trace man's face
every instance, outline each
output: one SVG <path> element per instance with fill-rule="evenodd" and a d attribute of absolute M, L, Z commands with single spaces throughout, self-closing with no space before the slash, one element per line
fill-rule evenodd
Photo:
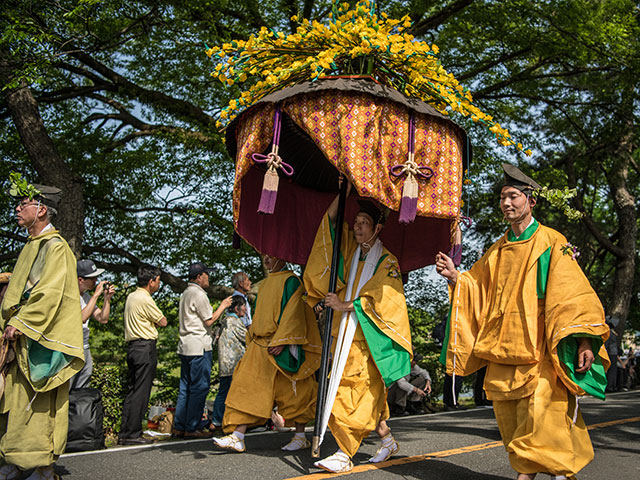
<path fill-rule="evenodd" d="M 16 206 L 16 216 L 17 222 L 20 227 L 27 228 L 34 224 L 38 216 L 38 213 L 45 207 L 42 205 L 38 206 L 39 202 L 34 200 L 30 200 L 27 198 L 23 198 Z"/>
<path fill-rule="evenodd" d="M 242 288 L 245 292 L 249 292 L 251 288 L 252 284 L 248 276 L 249 275 L 244 275 L 243 279 L 240 283 L 240 284 Z"/>
<path fill-rule="evenodd" d="M 202 272 L 197 278 L 197 283 L 204 289 L 208 288 L 210 284 L 209 281 L 209 274 L 206 272 Z"/>
<path fill-rule="evenodd" d="M 161 281 L 160 280 L 160 276 L 158 275 L 157 277 L 149 282 L 150 292 L 153 293 L 159 290 Z"/>
<path fill-rule="evenodd" d="M 373 221 L 369 215 L 362 213 L 358 213 L 355 218 L 354 223 L 354 232 L 356 241 L 359 245 L 363 243 L 371 241 L 375 230 L 373 225 Z"/>
<path fill-rule="evenodd" d="M 521 220 L 527 217 L 527 214 L 531 214 L 531 208 L 536 201 L 529 197 L 515 187 L 506 186 L 502 188 L 500 199 L 500 206 L 505 218 L 510 224 Z"/>
<path fill-rule="evenodd" d="M 269 255 L 264 254 L 263 259 L 263 263 L 266 269 L 270 271 L 273 269 L 276 264 L 278 260 L 277 258 Z M 242 283 L 243 288 L 244 290 L 244 284 Z"/>
<path fill-rule="evenodd" d="M 97 277 L 78 277 L 79 287 L 80 293 L 83 293 L 87 291 L 92 290 L 94 289 L 97 282 Z"/>

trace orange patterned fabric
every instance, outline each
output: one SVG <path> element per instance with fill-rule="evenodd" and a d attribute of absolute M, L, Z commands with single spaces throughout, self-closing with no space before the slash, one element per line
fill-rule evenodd
<path fill-rule="evenodd" d="M 396 211 L 400 209 L 404 176 L 398 179 L 391 176 L 389 170 L 393 165 L 405 163 L 408 156 L 408 136 L 409 114 L 407 108 L 392 101 L 357 92 L 348 92 L 335 90 L 293 97 L 284 101 L 280 108 L 309 134 L 329 161 L 348 177 L 361 196 L 371 197 Z M 417 215 L 456 220 L 460 214 L 461 192 L 463 172 L 462 161 L 463 133 L 447 120 L 416 113 L 415 160 L 418 165 L 431 167 L 435 173 L 431 179 L 419 182 Z M 272 139 L 274 105 L 267 105 L 254 108 L 243 116 L 238 131 L 238 154 L 236 168 L 236 187 L 234 191 L 234 220 L 238 218 L 240 192 L 240 180 L 252 164 L 251 153 L 266 151 Z"/>

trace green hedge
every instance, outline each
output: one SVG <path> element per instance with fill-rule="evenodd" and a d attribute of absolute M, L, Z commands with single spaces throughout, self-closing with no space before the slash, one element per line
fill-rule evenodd
<path fill-rule="evenodd" d="M 91 386 L 100 390 L 102 394 L 104 414 L 103 427 L 106 438 L 114 437 L 119 433 L 122 414 L 122 406 L 127 389 L 127 368 L 125 364 L 94 364 L 93 373 L 91 379 Z"/>

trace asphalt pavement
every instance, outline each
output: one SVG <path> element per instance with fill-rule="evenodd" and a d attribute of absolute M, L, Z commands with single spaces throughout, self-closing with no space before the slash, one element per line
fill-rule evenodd
<path fill-rule="evenodd" d="M 123 478 L 146 479 L 241 479 L 279 480 L 298 478 L 308 480 L 333 477 L 314 467 L 309 450 L 283 453 L 279 447 L 287 443 L 293 433 L 281 432 L 250 433 L 246 437 L 246 453 L 227 453 L 214 448 L 211 440 L 168 441 L 141 447 L 120 447 L 94 452 L 85 452 L 62 455 L 55 470 L 65 480 L 81 479 L 110 480 Z M 502 443 L 491 408 L 483 407 L 469 410 L 395 418 L 390 419 L 389 424 L 400 447 L 399 453 L 383 464 L 371 465 L 366 461 L 378 448 L 378 440 L 375 433 L 363 442 L 361 449 L 354 458 L 354 468 L 349 479 L 379 479 L 456 480 L 461 479 L 506 480 L 515 478 Z M 583 399 L 580 404 L 595 448 L 595 459 L 579 475 L 580 479 L 640 480 L 640 390 L 609 395 L 605 402 L 590 398 Z M 338 448 L 329 434 L 322 446 L 321 457 L 332 454 Z M 539 479 L 547 479 L 547 475 L 539 475 Z"/>

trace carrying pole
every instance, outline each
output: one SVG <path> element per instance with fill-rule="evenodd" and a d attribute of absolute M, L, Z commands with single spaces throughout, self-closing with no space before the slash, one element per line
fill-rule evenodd
<path fill-rule="evenodd" d="M 329 371 L 329 359 L 331 348 L 332 337 L 331 335 L 334 310 L 330 307 L 326 307 L 325 320 L 321 360 L 314 429 L 312 440 L 312 458 L 318 458 L 320 454 L 320 439 L 322 420 L 322 414 L 326 400 Z M 344 215 L 346 200 L 346 194 L 348 183 L 346 179 L 343 179 L 340 189 L 332 256 L 328 293 L 335 293 L 338 276 L 338 270 L 341 242 L 343 231 Z"/>

